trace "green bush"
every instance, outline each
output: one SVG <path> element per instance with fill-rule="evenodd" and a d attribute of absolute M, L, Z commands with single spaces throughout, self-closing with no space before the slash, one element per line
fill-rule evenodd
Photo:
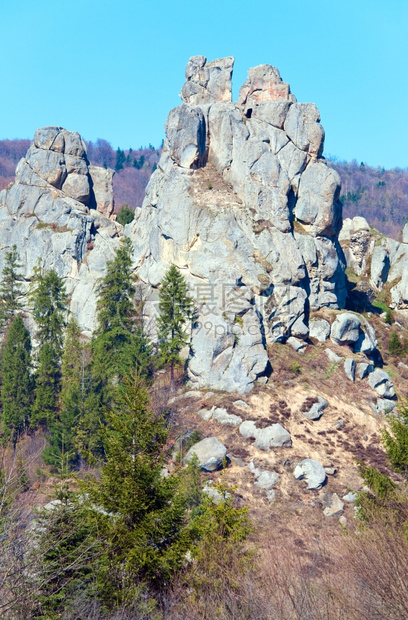
<path fill-rule="evenodd" d="M 388 347 L 390 355 L 399 356 L 403 354 L 404 350 L 404 346 L 399 337 L 396 331 L 393 331 L 389 340 Z"/>
<path fill-rule="evenodd" d="M 117 222 L 124 226 L 127 224 L 131 223 L 133 220 L 135 215 L 135 211 L 127 204 L 123 204 L 120 210 L 117 215 Z"/>
<path fill-rule="evenodd" d="M 294 361 L 291 365 L 290 363 L 289 370 L 295 375 L 297 375 L 301 374 L 302 370 L 302 368 L 300 364 L 296 361 Z"/>

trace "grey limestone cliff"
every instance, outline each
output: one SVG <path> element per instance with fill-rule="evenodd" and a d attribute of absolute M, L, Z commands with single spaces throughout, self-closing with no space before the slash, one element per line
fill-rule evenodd
<path fill-rule="evenodd" d="M 140 278 L 151 290 L 146 309 L 148 317 L 154 317 L 159 284 L 169 264 L 175 263 L 186 278 L 196 300 L 198 319 L 193 331 L 188 370 L 191 383 L 197 386 L 246 392 L 252 388 L 254 381 L 270 373 L 266 344 L 286 340 L 289 336 L 308 337 L 308 312 L 324 307 L 342 308 L 345 300 L 344 262 L 337 236 L 342 224 L 341 206 L 339 202 L 340 178 L 322 159 L 324 135 L 318 110 L 314 104 L 298 103 L 276 68 L 266 64 L 251 69 L 235 104 L 231 96 L 232 57 L 209 62 L 202 56 L 195 56 L 188 62 L 185 83 L 181 91 L 182 105 L 171 111 L 166 124 L 166 138 L 158 168 L 151 178 L 142 208 L 127 229 L 133 240 L 135 264 Z"/>
<path fill-rule="evenodd" d="M 233 57 L 208 62 L 202 55 L 189 60 L 181 93 L 182 104 L 170 112 L 166 125 L 166 138 L 160 162 L 149 183 L 143 205 L 124 232 L 132 238 L 134 264 L 146 302 L 145 313 L 153 340 L 159 285 L 170 264 L 175 263 L 186 278 L 197 307 L 197 321 L 193 328 L 187 367 L 191 385 L 245 393 L 271 372 L 267 352 L 268 343 L 308 337 L 309 312 L 325 307 L 337 309 L 344 307 L 345 289 L 343 256 L 337 237 L 342 224 L 339 177 L 322 158 L 324 135 L 317 107 L 310 103 L 298 103 L 276 68 L 266 64 L 250 70 L 236 103 L 232 102 L 231 87 Z M 83 331 L 90 334 L 95 325 L 95 287 L 123 234 L 123 228 L 113 220 L 113 172 L 89 165 L 84 144 L 79 134 L 56 127 L 47 127 L 37 131 L 32 145 L 17 167 L 15 184 L 0 193 L 0 271 L 8 248 L 16 243 L 27 286 L 38 261 L 46 268 L 54 268 L 66 281 L 72 312 L 77 315 Z"/>

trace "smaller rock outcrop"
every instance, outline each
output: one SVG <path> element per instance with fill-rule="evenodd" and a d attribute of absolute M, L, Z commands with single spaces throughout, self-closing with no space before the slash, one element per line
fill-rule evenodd
<path fill-rule="evenodd" d="M 71 132 L 59 127 L 44 127 L 35 132 L 34 139 L 25 156 L 19 162 L 16 169 L 15 183 L 0 193 L 0 234 L 2 241 L 0 252 L 0 272 L 7 251 L 15 244 L 20 258 L 21 270 L 26 284 L 30 281 L 39 262 L 44 269 L 55 269 L 59 276 L 63 278 L 70 298 L 70 310 L 76 317 L 83 332 L 90 336 L 96 322 L 96 285 L 99 278 L 105 273 L 106 263 L 113 255 L 123 231 L 122 227 L 110 219 L 114 208 L 112 179 L 114 171 L 89 165 L 85 144 L 78 132 Z"/>

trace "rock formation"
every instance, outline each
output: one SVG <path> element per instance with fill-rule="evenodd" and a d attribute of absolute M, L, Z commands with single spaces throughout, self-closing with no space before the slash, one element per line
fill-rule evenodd
<path fill-rule="evenodd" d="M 15 184 L 0 193 L 0 272 L 3 267 L 5 253 L 14 243 L 17 247 L 24 277 L 28 283 L 39 260 L 44 269 L 54 269 L 65 279 L 67 291 L 71 297 L 71 310 L 75 313 L 84 332 L 90 334 L 95 325 L 95 286 L 97 279 L 103 275 L 107 259 L 112 257 L 123 227 L 108 219 L 114 210 L 112 181 L 113 171 L 89 165 L 86 154 L 86 147 L 79 134 L 56 127 L 46 127 L 36 131 L 33 142 L 25 157 L 17 165 Z"/>
<path fill-rule="evenodd" d="M 264 65 L 251 69 L 235 104 L 231 100 L 232 57 L 209 62 L 201 55 L 190 59 L 186 71 L 186 82 L 181 91 L 182 105 L 171 111 L 166 124 L 166 139 L 158 168 L 151 178 L 142 208 L 127 229 L 133 240 L 135 261 L 141 281 L 149 285 L 151 292 L 146 311 L 149 316 L 155 316 L 158 286 L 168 266 L 174 262 L 186 277 L 197 305 L 198 321 L 192 333 L 192 345 L 188 365 L 189 379 L 194 386 L 245 392 L 250 390 L 254 381 L 270 373 L 266 345 L 290 337 L 307 338 L 309 311 L 324 307 L 342 308 L 345 300 L 344 266 L 338 236 L 342 221 L 339 197 L 340 179 L 322 158 L 324 133 L 315 104 L 298 103 L 276 68 Z"/>
<path fill-rule="evenodd" d="M 324 133 L 316 105 L 298 103 L 276 68 L 264 65 L 251 69 L 235 104 L 231 98 L 232 57 L 209 62 L 202 56 L 191 57 L 186 70 L 186 81 L 181 91 L 182 104 L 170 112 L 166 125 L 166 140 L 157 170 L 151 177 L 143 206 L 125 231 L 133 240 L 135 268 L 146 299 L 145 312 L 153 327 L 160 283 L 170 264 L 175 263 L 187 279 L 199 316 L 192 332 L 191 348 L 188 357 L 188 373 L 192 386 L 242 392 L 249 391 L 257 379 L 265 381 L 270 369 L 266 347 L 269 343 L 290 341 L 302 348 L 308 335 L 309 312 L 326 307 L 335 309 L 344 307 L 345 291 L 343 255 L 337 239 L 342 222 L 339 200 L 340 179 L 322 157 Z M 124 230 L 110 218 L 113 211 L 112 171 L 88 165 L 85 146 L 79 135 L 54 126 L 37 130 L 32 145 L 17 167 L 15 185 L 0 193 L 1 269 L 5 251 L 15 243 L 22 260 L 24 277 L 29 282 L 38 259 L 45 268 L 54 268 L 66 281 L 72 308 L 85 332 L 89 335 L 95 324 L 95 287 Z"/>
<path fill-rule="evenodd" d="M 347 218 L 344 222 L 339 238 L 343 246 L 347 264 L 358 276 L 365 276 L 370 287 L 377 293 L 381 292 L 386 285 L 387 287 L 388 304 L 392 309 L 403 310 L 408 310 L 408 229 L 404 227 L 403 236 L 403 242 L 399 242 L 393 239 L 385 237 L 371 228 L 363 217 L 356 217 L 352 219 Z"/>

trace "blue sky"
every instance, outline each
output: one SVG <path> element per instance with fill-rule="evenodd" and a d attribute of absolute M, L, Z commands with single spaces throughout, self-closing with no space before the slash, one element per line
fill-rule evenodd
<path fill-rule="evenodd" d="M 105 138 L 116 148 L 138 147 L 150 143 L 158 146 L 164 136 L 164 124 L 169 110 L 179 104 L 178 94 L 183 83 L 185 65 L 191 55 L 202 54 L 211 59 L 229 55 L 235 56 L 234 93 L 236 97 L 249 67 L 267 63 L 279 68 L 282 78 L 289 83 L 298 100 L 317 103 L 326 132 L 325 154 L 387 167 L 408 167 L 408 0 L 257 0 L 209 0 L 205 2 L 158 0 L 151 2 L 135 0 L 70 0 L 66 3 L 55 0 L 0 0 L 0 82 L 2 86 L 0 101 L 0 138 L 31 138 L 36 128 L 45 125 L 58 125 L 80 132 L 86 140 Z"/>

